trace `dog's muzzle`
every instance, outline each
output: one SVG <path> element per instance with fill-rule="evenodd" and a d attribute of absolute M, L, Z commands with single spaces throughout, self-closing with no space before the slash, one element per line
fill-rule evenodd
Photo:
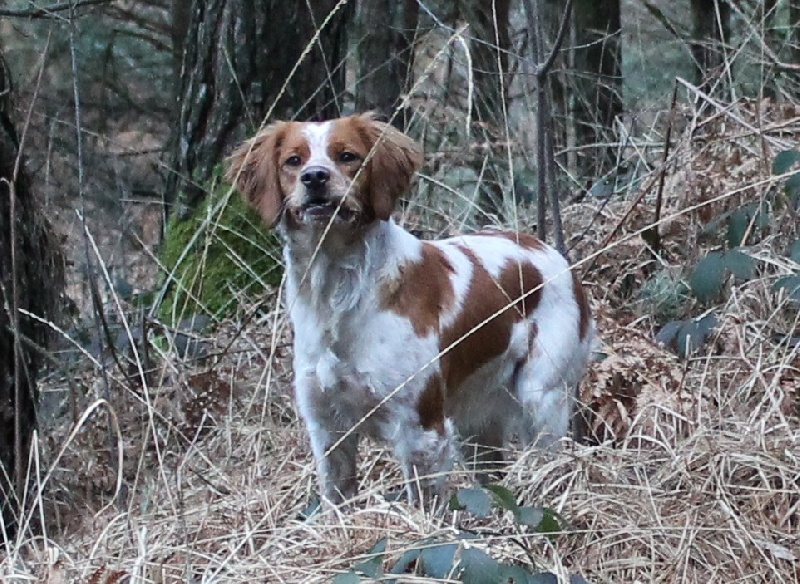
<path fill-rule="evenodd" d="M 335 216 L 336 221 L 351 222 L 355 216 L 354 211 L 347 206 L 346 202 L 337 197 L 332 197 L 330 191 L 331 172 L 326 168 L 321 166 L 311 166 L 304 169 L 300 176 L 300 181 L 305 187 L 305 196 L 298 214 L 303 221 L 327 223 Z"/>

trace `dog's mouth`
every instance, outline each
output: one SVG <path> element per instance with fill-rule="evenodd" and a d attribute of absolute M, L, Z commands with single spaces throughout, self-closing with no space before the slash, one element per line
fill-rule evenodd
<path fill-rule="evenodd" d="M 310 222 L 329 222 L 332 218 L 336 221 L 349 222 L 353 221 L 356 215 L 354 211 L 345 205 L 338 202 L 328 201 L 323 202 L 313 202 L 302 205 L 300 209 L 303 219 Z"/>

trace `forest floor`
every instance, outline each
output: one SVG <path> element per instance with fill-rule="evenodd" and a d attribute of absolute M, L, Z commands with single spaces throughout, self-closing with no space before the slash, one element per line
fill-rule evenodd
<path fill-rule="evenodd" d="M 755 262 L 751 277 L 728 277 L 715 297 L 702 304 L 688 292 L 693 268 L 709 251 L 725 249 L 732 212 L 754 201 L 780 201 L 784 180 L 772 173 L 771 160 L 800 137 L 800 108 L 778 108 L 767 103 L 746 102 L 699 116 L 687 109 L 663 174 L 660 209 L 657 204 L 662 166 L 656 161 L 626 193 L 606 199 L 587 197 L 563 209 L 573 259 L 588 289 L 599 332 L 597 359 L 583 386 L 582 399 L 592 409 L 596 441 L 586 446 L 566 441 L 561 452 L 515 451 L 504 484 L 522 504 L 554 511 L 560 519 L 548 533 L 518 524 L 513 513 L 496 506 L 484 518 L 468 511 L 431 512 L 391 500 L 387 495 L 402 484 L 395 460 L 376 443 L 362 447 L 360 495 L 347 511 L 308 511 L 315 494 L 314 465 L 291 399 L 291 331 L 277 291 L 243 305 L 245 317 L 229 320 L 202 335 L 206 356 L 188 362 L 157 334 L 151 350 L 152 371 L 139 371 L 141 360 L 118 364 L 106 356 L 77 355 L 67 374 L 53 374 L 44 385 L 55 421 L 40 432 L 23 528 L 0 557 L 0 573 L 5 581 L 82 582 L 327 582 L 363 561 L 375 542 L 387 538 L 378 562 L 388 573 L 410 548 L 446 541 L 483 550 L 496 560 L 567 578 L 578 573 L 591 583 L 608 582 L 800 582 L 800 311 L 775 284 L 800 269 L 787 252 L 800 235 L 796 213 L 784 203 L 770 203 L 771 217 L 763 229 L 752 216 L 741 251 Z M 717 318 L 698 351 L 683 359 L 653 339 L 667 321 L 692 321 L 711 312 Z M 653 222 L 659 224 L 660 249 L 652 250 L 649 232 Z M 456 470 L 450 482 L 467 487 L 468 478 Z M 398 582 L 435 581 L 406 573 Z"/>

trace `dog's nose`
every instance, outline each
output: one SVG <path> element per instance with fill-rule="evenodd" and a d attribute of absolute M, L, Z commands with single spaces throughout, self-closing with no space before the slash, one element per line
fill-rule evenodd
<path fill-rule="evenodd" d="M 330 173 L 326 168 L 319 166 L 312 166 L 303 170 L 300 177 L 301 182 L 310 190 L 318 190 L 325 186 L 330 179 Z"/>

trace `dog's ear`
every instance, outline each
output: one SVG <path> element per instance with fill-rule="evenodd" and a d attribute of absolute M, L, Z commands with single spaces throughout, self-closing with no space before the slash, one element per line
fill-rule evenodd
<path fill-rule="evenodd" d="M 409 187 L 412 176 L 423 164 L 423 154 L 420 145 L 410 137 L 385 122 L 381 121 L 372 113 L 359 115 L 359 121 L 364 129 L 368 143 L 373 150 L 368 165 L 368 189 L 369 202 L 377 218 L 383 220 L 388 220 L 395 206 L 397 200 Z"/>
<path fill-rule="evenodd" d="M 245 199 L 261 216 L 267 225 L 272 227 L 277 223 L 281 213 L 284 199 L 279 178 L 278 156 L 280 145 L 286 130 L 286 123 L 280 122 L 267 127 L 254 137 L 241 144 L 226 161 L 227 167 L 225 178 L 242 194 Z"/>

